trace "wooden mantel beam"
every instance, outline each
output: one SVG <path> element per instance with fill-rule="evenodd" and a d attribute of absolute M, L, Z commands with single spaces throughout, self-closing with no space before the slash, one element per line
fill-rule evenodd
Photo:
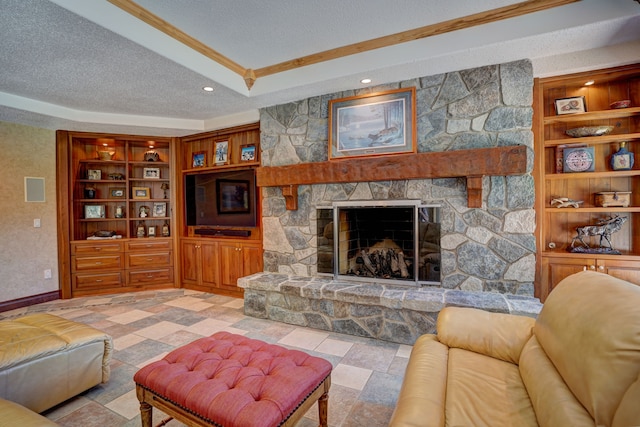
<path fill-rule="evenodd" d="M 289 209 L 296 209 L 297 203 L 297 185 L 416 179 L 425 179 L 462 177 L 467 178 L 468 202 L 469 207 L 481 207 L 482 199 L 482 176 L 497 176 L 520 175 L 526 173 L 526 156 L 527 150 L 525 146 L 507 146 L 501 147 L 398 155 L 348 159 L 332 161 L 307 163 L 274 167 L 258 167 L 257 172 L 257 186 L 262 187 L 271 187 L 275 186 L 283 188 Z"/>

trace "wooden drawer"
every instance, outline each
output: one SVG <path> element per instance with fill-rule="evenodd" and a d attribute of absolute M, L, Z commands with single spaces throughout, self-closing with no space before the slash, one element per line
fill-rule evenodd
<path fill-rule="evenodd" d="M 146 239 L 143 241 L 127 241 L 127 252 L 141 252 L 164 251 L 170 251 L 172 248 L 172 244 L 171 240 L 152 240 Z"/>
<path fill-rule="evenodd" d="M 112 255 L 88 256 L 72 256 L 72 271 L 76 272 L 79 271 L 102 270 L 111 269 L 123 269 L 123 258 L 121 254 L 114 254 Z"/>
<path fill-rule="evenodd" d="M 71 243 L 71 255 L 90 254 L 97 254 L 106 253 L 123 252 L 124 246 L 122 242 L 110 241 L 94 241 L 96 242 L 82 243 Z"/>
<path fill-rule="evenodd" d="M 169 267 L 170 268 L 147 270 L 131 270 L 127 272 L 128 276 L 128 285 L 133 286 L 141 286 L 149 284 L 172 283 L 173 281 L 173 268 Z"/>
<path fill-rule="evenodd" d="M 158 252 L 156 253 L 144 253 L 136 254 L 138 253 L 127 254 L 127 268 L 153 268 L 167 266 L 172 266 L 172 252 Z"/>
<path fill-rule="evenodd" d="M 93 274 L 77 274 L 73 275 L 73 288 L 78 290 L 89 289 L 96 289 L 117 287 L 121 287 L 123 283 L 122 272 L 111 272 L 113 273 Z"/>

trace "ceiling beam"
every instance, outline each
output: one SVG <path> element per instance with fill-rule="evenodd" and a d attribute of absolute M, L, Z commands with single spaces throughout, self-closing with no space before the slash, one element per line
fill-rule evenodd
<path fill-rule="evenodd" d="M 481 25 L 566 5 L 581 0 L 530 0 L 434 24 L 328 50 L 301 57 L 253 70 L 242 66 L 182 31 L 139 5 L 132 0 L 107 0 L 112 4 L 160 31 L 209 58 L 239 75 L 244 79 L 248 89 L 252 87 L 256 79 L 294 69 L 369 51 Z"/>

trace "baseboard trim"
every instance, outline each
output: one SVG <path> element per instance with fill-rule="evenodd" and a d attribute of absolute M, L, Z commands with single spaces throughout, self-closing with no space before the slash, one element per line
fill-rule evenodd
<path fill-rule="evenodd" d="M 0 302 L 0 312 L 3 312 L 25 307 L 46 302 L 62 298 L 59 290 L 55 291 L 21 298 L 3 302 Z"/>

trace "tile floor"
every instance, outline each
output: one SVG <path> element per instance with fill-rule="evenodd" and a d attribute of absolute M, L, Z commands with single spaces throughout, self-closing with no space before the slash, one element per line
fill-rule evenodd
<path fill-rule="evenodd" d="M 139 368 L 162 357 L 175 348 L 222 330 L 301 350 L 329 360 L 333 366 L 329 405 L 329 426 L 360 427 L 387 426 L 393 410 L 411 348 L 410 346 L 333 333 L 248 317 L 243 314 L 243 299 L 229 297 L 181 289 L 58 300 L 2 313 L 0 319 L 32 312 L 47 312 L 90 325 L 110 334 L 114 340 L 114 350 L 111 366 L 111 380 L 47 411 L 43 414 L 63 427 L 120 426 L 140 426 L 139 406 L 132 377 Z M 299 423 L 299 427 L 318 426 L 317 405 L 313 406 Z M 154 426 L 166 419 L 166 415 L 154 409 Z M 173 420 L 167 423 L 167 427 L 181 427 L 183 423 Z"/>

